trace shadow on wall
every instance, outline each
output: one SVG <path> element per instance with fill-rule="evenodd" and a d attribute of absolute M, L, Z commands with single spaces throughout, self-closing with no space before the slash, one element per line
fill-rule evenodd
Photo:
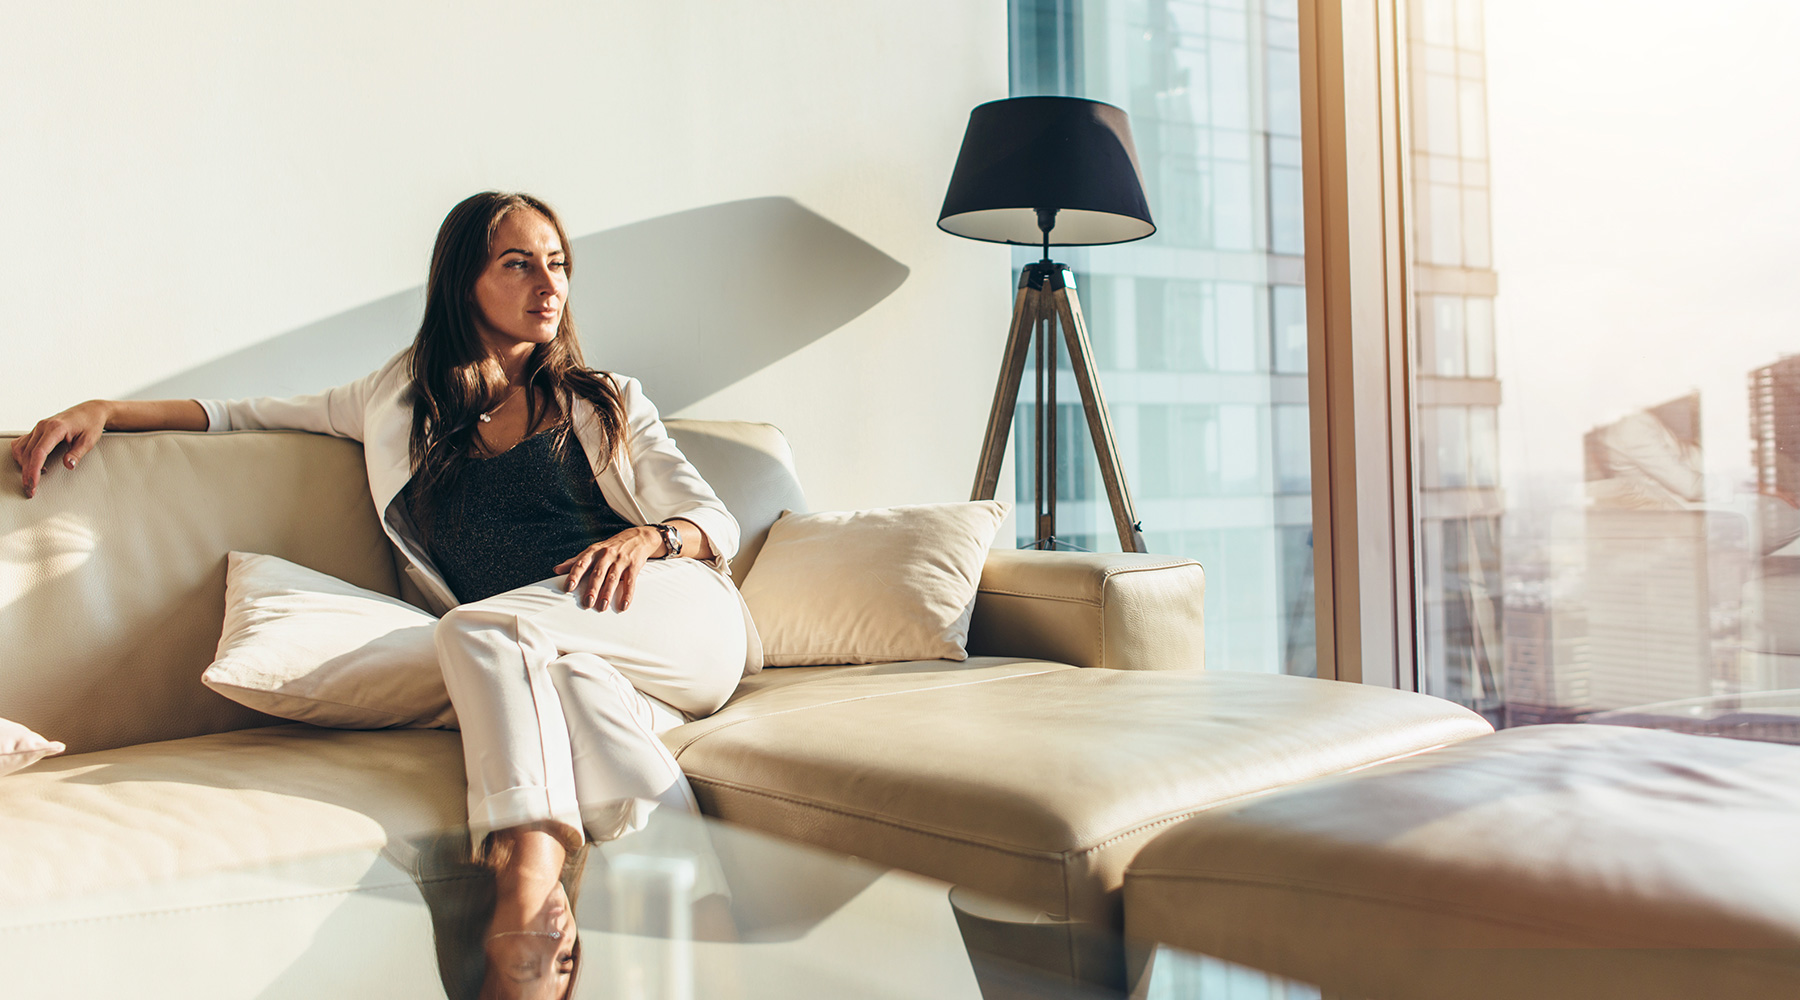
<path fill-rule="evenodd" d="M 884 299 L 904 282 L 910 269 L 848 231 L 786 197 L 768 197 L 712 205 L 574 238 L 571 303 L 589 365 L 638 377 L 665 414 L 697 402 L 829 334 Z M 139 389 L 130 398 L 229 398 L 316 392 L 365 375 L 412 341 L 424 303 L 421 285 L 293 330 Z"/>

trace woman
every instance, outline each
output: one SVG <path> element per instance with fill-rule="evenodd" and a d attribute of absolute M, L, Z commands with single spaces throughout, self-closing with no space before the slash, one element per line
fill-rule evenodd
<path fill-rule="evenodd" d="M 54 451 L 72 471 L 105 430 L 299 429 L 362 440 L 373 498 L 385 531 L 407 558 L 406 571 L 442 616 L 435 636 L 447 688 L 460 721 L 468 779 L 471 839 L 500 890 L 487 943 L 489 986 L 500 970 L 522 971 L 534 961 L 565 987 L 574 944 L 566 897 L 554 874 L 586 839 L 609 840 L 642 826 L 656 803 L 695 811 L 691 789 L 657 732 L 716 710 L 760 663 L 760 647 L 727 570 L 738 543 L 737 523 L 670 439 L 636 380 L 586 369 L 567 306 L 570 254 L 564 228 L 548 205 L 528 195 L 485 192 L 457 204 L 440 227 L 432 257 L 424 317 L 413 346 L 361 380 L 309 397 L 229 401 L 89 401 L 42 421 L 12 446 L 30 497 Z"/>

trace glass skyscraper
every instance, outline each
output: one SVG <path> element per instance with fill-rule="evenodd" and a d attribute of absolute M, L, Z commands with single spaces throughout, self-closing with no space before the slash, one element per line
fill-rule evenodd
<path fill-rule="evenodd" d="M 1497 724 L 1504 724 L 1505 684 L 1502 518 L 1506 503 L 1500 480 L 1498 419 L 1501 396 L 1495 357 L 1495 300 L 1499 284 L 1492 260 L 1485 56 L 1481 0 L 1408 0 L 1405 13 L 1408 55 L 1412 282 L 1414 305 L 1413 411 L 1418 452 L 1415 466 L 1420 605 L 1419 688 L 1476 709 Z M 1522 626 L 1549 630 L 1547 621 Z"/>
<path fill-rule="evenodd" d="M 1208 568 L 1208 664 L 1216 668 L 1315 672 L 1298 21 L 1294 0 L 1013 0 L 1013 93 L 1081 96 L 1116 104 L 1129 111 L 1159 233 L 1143 243 L 1066 253 L 1081 279 L 1089 326 L 1150 550 L 1196 557 Z M 1501 703 L 1502 641 L 1499 477 L 1493 303 L 1497 288 L 1490 250 L 1484 79 L 1480 6 L 1467 0 L 1417 0 L 1409 12 L 1416 350 L 1423 688 L 1496 715 Z M 1107 544 L 1107 510 L 1076 405 L 1061 405 L 1058 477 L 1064 536 L 1083 548 Z M 1021 497 L 1030 496 L 1029 441 L 1014 454 Z M 1077 399 L 1065 373 L 1059 399 Z"/>
<path fill-rule="evenodd" d="M 1128 480 L 1151 551 L 1197 558 L 1208 568 L 1208 667 L 1314 674 L 1310 474 L 1299 103 L 1298 28 L 1294 3 L 1213 0 L 1013 0 L 1013 95 L 1063 94 L 1105 101 L 1128 110 L 1159 233 L 1146 242 L 1062 253 L 1075 269 Z M 1077 402 L 1059 405 L 1059 536 L 1085 549 L 1113 545 L 1107 505 Z M 1031 443 L 1015 438 L 1014 460 L 1022 499 L 1031 491 Z M 1058 387 L 1058 400 L 1079 399 L 1066 370 Z M 1029 400 L 1022 403 L 1016 426 L 1031 427 Z M 1037 256 L 1020 250 L 1019 264 Z"/>

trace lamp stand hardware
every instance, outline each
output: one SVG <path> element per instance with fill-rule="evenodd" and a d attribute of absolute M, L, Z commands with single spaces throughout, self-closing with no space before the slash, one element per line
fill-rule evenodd
<path fill-rule="evenodd" d="M 1109 414 L 1096 373 L 1091 348 L 1073 274 L 1068 266 L 1046 259 L 1026 265 L 1021 272 L 1010 330 L 972 492 L 973 501 L 994 498 L 1031 341 L 1037 340 L 1035 428 L 1035 549 L 1056 547 L 1056 326 L 1061 327 L 1123 552 L 1146 552 L 1145 542 L 1121 468 Z"/>

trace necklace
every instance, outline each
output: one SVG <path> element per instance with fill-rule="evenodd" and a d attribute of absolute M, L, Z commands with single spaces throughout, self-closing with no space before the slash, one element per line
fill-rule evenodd
<path fill-rule="evenodd" d="M 497 405 L 492 409 L 478 415 L 478 420 L 483 423 L 490 423 L 492 419 L 492 415 L 496 413 L 510 402 L 523 388 L 523 384 L 517 386 Z"/>

